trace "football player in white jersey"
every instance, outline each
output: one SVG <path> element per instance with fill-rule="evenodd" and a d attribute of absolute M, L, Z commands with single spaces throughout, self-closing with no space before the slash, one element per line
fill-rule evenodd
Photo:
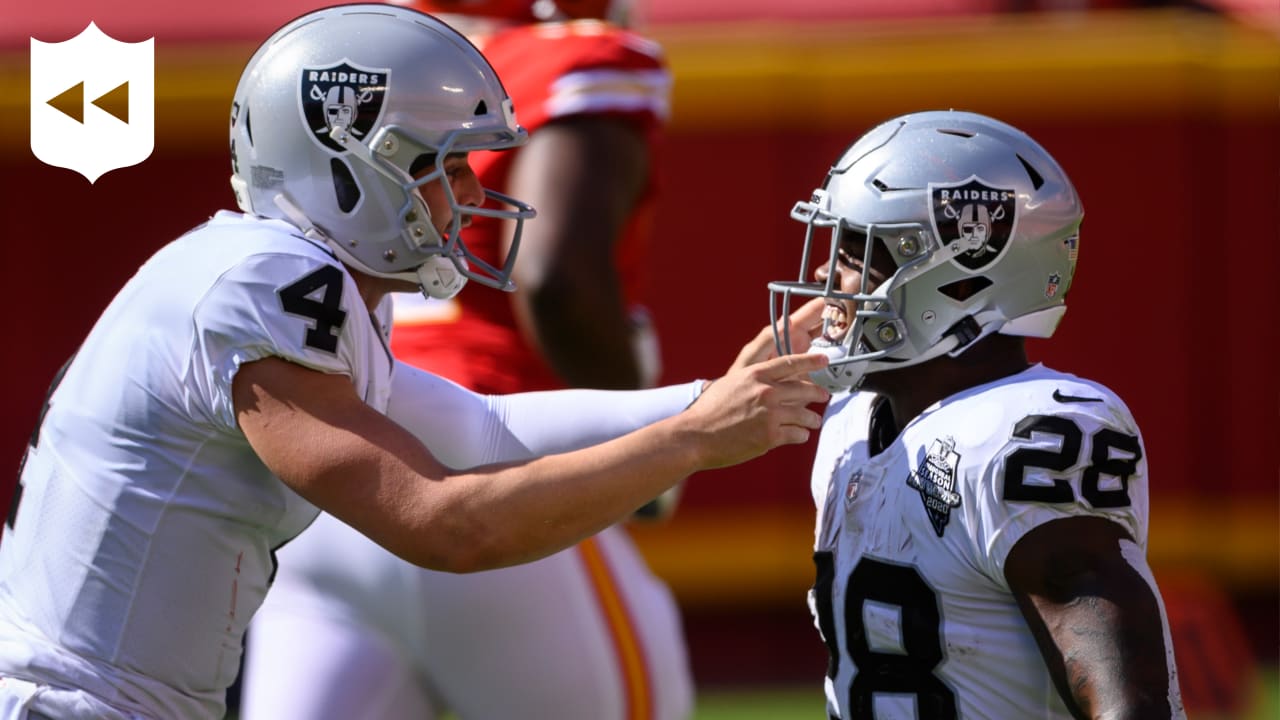
<path fill-rule="evenodd" d="M 575 546 L 533 562 L 479 573 L 460 574 L 413 567 L 327 513 L 280 551 L 276 582 L 248 629 L 239 708 L 240 720 L 427 720 L 450 715 L 465 720 L 514 717 L 607 720 L 686 720 L 696 700 L 679 608 L 669 588 L 652 573 L 624 527 L 614 526 Z M 433 13 L 468 36 L 497 70 L 532 139 L 515 151 L 471 155 L 482 185 L 536 204 L 539 216 L 524 226 L 513 293 L 465 292 L 443 302 L 396 294 L 391 350 L 399 360 L 488 395 L 572 387 L 621 389 L 651 386 L 657 377 L 656 352 L 635 352 L 657 342 L 650 323 L 635 323 L 637 290 L 643 283 L 651 241 L 645 231 L 656 199 L 657 152 L 669 102 L 670 74 L 658 45 L 602 18 L 626 9 L 622 0 L 402 0 L 398 3 Z M 464 234 L 469 250 L 491 262 L 502 257 L 507 223 L 481 217 Z"/>
<path fill-rule="evenodd" d="M 478 50 L 447 25 L 416 11 L 382 5 L 347 5 L 310 13 L 280 28 L 249 60 L 231 104 L 232 181 L 242 213 L 223 212 L 155 253 L 111 302 L 55 383 L 30 444 L 0 550 L 0 718 L 220 718 L 240 660 L 244 630 L 273 579 L 274 551 L 326 510 L 414 564 L 466 572 L 527 561 L 561 549 L 617 522 L 694 471 L 739 462 L 783 443 L 802 443 L 821 418 L 805 406 L 828 398 L 807 376 L 826 363 L 795 356 L 735 368 L 708 387 L 698 382 L 646 391 L 482 396 L 395 362 L 387 349 L 388 291 L 419 291 L 446 298 L 469 280 L 506 288 L 511 263 L 495 268 L 470 256 L 459 234 L 472 215 L 501 213 L 518 221 L 533 210 L 512 199 L 495 208 L 469 166 L 468 151 L 515 146 L 525 140 L 502 84 Z"/>
<path fill-rule="evenodd" d="M 811 349 L 832 359 L 818 380 L 835 393 L 827 409 L 810 481 L 817 512 L 811 611 L 829 653 L 826 693 L 830 718 L 955 718 L 1184 717 L 1164 606 L 1147 563 L 1148 477 L 1142 438 L 1130 411 L 1112 391 L 1095 382 L 1028 362 L 1024 337 L 1049 337 L 1062 317 L 1076 264 L 1082 205 L 1065 172 L 1039 144 L 1013 127 L 984 115 L 949 111 L 908 114 L 875 127 L 845 151 L 808 201 L 797 203 L 791 215 L 807 225 L 799 280 L 769 284 L 775 309 L 783 313 L 798 297 L 821 297 L 828 304 Z M 805 349 L 811 336 L 781 333 L 780 350 Z"/>

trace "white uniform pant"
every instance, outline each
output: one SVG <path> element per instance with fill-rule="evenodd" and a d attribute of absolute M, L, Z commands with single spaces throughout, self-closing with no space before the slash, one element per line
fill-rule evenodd
<path fill-rule="evenodd" d="M 97 720 L 146 720 L 140 716 L 106 706 L 100 700 L 81 690 L 72 688 L 59 688 L 17 678 L 0 676 L 0 720 L 57 720 L 61 718 L 93 718 Z"/>
<path fill-rule="evenodd" d="M 322 515 L 312 527 L 280 551 L 281 570 L 266 602 L 250 625 L 240 720 L 431 719 L 450 709 L 462 720 L 678 720 L 692 713 L 693 689 L 678 609 L 667 587 L 651 574 L 623 529 L 612 528 L 571 549 L 525 565 L 465 575 L 424 570 L 400 560 L 330 516 Z M 342 568 L 340 578 L 325 571 L 333 566 Z"/>

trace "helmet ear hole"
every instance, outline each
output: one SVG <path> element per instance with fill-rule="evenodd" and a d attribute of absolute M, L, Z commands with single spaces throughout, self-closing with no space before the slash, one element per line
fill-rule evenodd
<path fill-rule="evenodd" d="M 339 209 L 345 213 L 350 213 L 358 204 L 361 194 L 358 186 L 348 166 L 341 160 L 337 158 L 332 158 L 330 164 L 336 199 Z"/>
<path fill-rule="evenodd" d="M 994 284 L 992 280 L 984 276 L 975 276 L 955 281 L 939 287 L 938 291 L 954 300 L 961 302 L 965 301 Z"/>

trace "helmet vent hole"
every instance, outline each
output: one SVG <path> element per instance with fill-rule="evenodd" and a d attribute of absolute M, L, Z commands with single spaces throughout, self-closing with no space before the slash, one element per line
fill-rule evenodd
<path fill-rule="evenodd" d="M 354 209 L 360 198 L 360 190 L 348 166 L 341 160 L 333 157 L 330 162 L 336 198 L 339 208 L 345 213 L 349 213 Z"/>
<path fill-rule="evenodd" d="M 477 104 L 474 113 L 475 116 L 483 116 L 488 114 L 488 110 L 486 102 L 484 100 L 480 100 Z"/>
<path fill-rule="evenodd" d="M 938 132 L 944 134 L 966 138 L 970 138 L 974 137 L 975 133 L 954 129 L 939 129 Z"/>
<path fill-rule="evenodd" d="M 250 147 L 254 146 L 253 139 L 252 126 L 249 107 L 247 105 L 244 109 L 244 125 L 246 134 Z"/>
<path fill-rule="evenodd" d="M 919 188 L 903 187 L 897 187 L 889 185 L 877 177 L 871 182 L 872 186 L 881 192 L 890 192 L 906 190 L 913 190 Z"/>
<path fill-rule="evenodd" d="M 991 280 L 984 276 L 976 276 L 955 281 L 939 287 L 938 291 L 956 301 L 963 302 L 967 300 L 993 284 Z"/>
<path fill-rule="evenodd" d="M 1039 190 L 1044 183 L 1043 176 L 1032 167 L 1030 163 L 1020 155 L 1017 155 L 1018 160 L 1020 161 L 1027 173 L 1035 189 Z"/>

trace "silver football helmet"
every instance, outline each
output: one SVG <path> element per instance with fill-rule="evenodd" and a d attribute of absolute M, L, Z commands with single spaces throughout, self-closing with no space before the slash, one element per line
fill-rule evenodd
<path fill-rule="evenodd" d="M 469 278 L 506 291 L 514 288 L 510 278 L 525 220 L 535 215 L 529 205 L 489 190 L 484 208 L 458 205 L 443 167 L 447 154 L 514 147 L 527 141 L 527 132 L 517 124 L 511 100 L 490 64 L 466 38 L 435 18 L 413 10 L 381 4 L 334 6 L 301 16 L 274 33 L 249 60 L 236 89 L 231 114 L 232 185 L 240 208 L 247 212 L 288 221 L 312 237 L 327 243 L 341 260 L 363 273 L 417 282 L 429 297 L 452 297 Z M 497 268 L 472 255 L 459 235 L 465 217 L 476 215 L 516 219 L 515 235 L 503 266 Z M 449 200 L 453 218 L 445 233 L 438 232 L 417 188 L 439 182 Z"/>
<path fill-rule="evenodd" d="M 866 374 L 920 363 L 944 354 L 959 355 L 989 333 L 1049 337 L 1061 320 L 1076 264 L 1082 204 L 1059 164 L 1028 135 L 996 119 L 968 112 L 934 111 L 910 114 L 887 121 L 865 134 L 843 153 L 809 201 L 797 202 L 790 215 L 806 225 L 799 280 L 769 283 L 773 318 L 787 318 L 797 296 L 851 301 L 856 309 L 843 335 L 825 323 L 823 336 L 809 350 L 829 355 L 832 363 L 814 379 L 833 391 L 859 386 Z M 893 273 L 873 289 L 865 272 L 859 293 L 841 292 L 836 267 L 842 242 L 860 252 L 865 269 L 882 253 L 892 260 Z M 779 352 L 793 352 L 788 323 L 774 322 Z M 826 282 L 813 281 L 816 261 L 828 264 Z M 819 237 L 829 237 L 829 248 L 820 248 Z"/>

